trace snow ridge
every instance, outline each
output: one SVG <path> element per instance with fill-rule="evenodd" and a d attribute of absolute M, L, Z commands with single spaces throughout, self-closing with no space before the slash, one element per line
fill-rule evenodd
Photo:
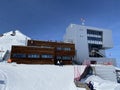
<path fill-rule="evenodd" d="M 30 38 L 22 33 L 18 30 L 14 30 L 16 31 L 10 31 L 5 33 L 0 36 L 0 60 L 4 55 L 7 50 L 11 51 L 9 50 L 11 50 L 11 46 L 14 45 L 24 45 L 24 47 L 27 43 L 27 40 L 30 39 Z"/>

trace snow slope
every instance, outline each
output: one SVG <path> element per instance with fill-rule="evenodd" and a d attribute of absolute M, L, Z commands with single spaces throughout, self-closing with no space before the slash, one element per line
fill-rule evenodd
<path fill-rule="evenodd" d="M 14 64 L 0 64 L 0 82 L 4 82 L 5 83 L 0 84 L 0 90 L 77 90 L 77 87 L 75 85 L 73 81 L 74 75 L 73 71 L 73 67 L 69 66 L 63 66 L 65 67 L 60 66 L 50 65 L 22 65 Z M 86 90 L 84 89 L 80 88 L 78 90 Z"/>
<path fill-rule="evenodd" d="M 20 32 L 21 31 L 15 30 L 17 31 L 12 31 L 5 33 L 1 36 L 0 37 L 0 57 L 3 57 L 6 51 L 9 50 L 10 51 L 11 50 L 11 46 L 14 45 L 26 45 L 27 42 L 26 42 L 29 38 L 30 40 L 30 38 Z M 13 34 L 14 32 L 14 36 Z"/>
<path fill-rule="evenodd" d="M 117 82 L 116 75 L 115 67 L 111 65 L 98 65 L 96 66 L 95 64 L 94 68 L 95 66 L 95 71 L 97 75 L 106 80 L 109 80 L 113 82 Z"/>
<path fill-rule="evenodd" d="M 93 75 L 89 77 L 88 77 L 86 81 L 84 82 L 89 83 L 87 82 L 92 81 L 93 84 L 95 89 L 98 90 L 120 90 L 120 84 L 113 82 L 112 82 L 108 80 L 104 80 L 101 78 L 97 76 Z"/>
<path fill-rule="evenodd" d="M 48 65 L 34 65 L 16 64 L 12 64 L 0 63 L 0 90 L 86 90 L 83 88 L 77 88 L 74 83 L 73 81 L 74 79 L 74 66 L 70 65 L 66 66 L 62 66 Z M 100 77 L 94 75 L 87 78 L 86 82 L 92 81 L 96 90 L 120 90 L 120 85 L 114 82 L 109 81 L 101 79 Z"/>

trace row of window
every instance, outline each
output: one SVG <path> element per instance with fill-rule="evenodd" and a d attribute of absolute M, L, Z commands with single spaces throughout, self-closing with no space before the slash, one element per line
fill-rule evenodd
<path fill-rule="evenodd" d="M 56 47 L 56 50 L 61 51 L 62 50 L 67 51 L 71 51 L 71 48 L 67 47 Z M 38 46 L 41 48 L 53 48 L 50 46 Z M 35 47 L 36 47 L 36 46 L 35 45 Z"/>
<path fill-rule="evenodd" d="M 57 47 L 56 50 L 61 51 L 62 50 L 67 51 L 71 51 L 71 48 L 67 47 Z"/>
<path fill-rule="evenodd" d="M 102 38 L 92 37 L 87 37 L 88 40 L 98 41 L 102 41 Z"/>
<path fill-rule="evenodd" d="M 53 58 L 53 55 L 44 54 L 40 56 L 42 57 L 40 58 Z"/>
<path fill-rule="evenodd" d="M 59 60 L 71 60 L 72 57 L 70 56 L 57 56 L 56 59 Z"/>
<path fill-rule="evenodd" d="M 40 54 L 26 54 L 16 53 L 18 54 L 13 54 L 12 57 L 15 58 L 53 58 L 53 55 L 47 54 L 38 55 Z"/>
<path fill-rule="evenodd" d="M 39 46 L 42 48 L 53 48 L 50 46 Z"/>
<path fill-rule="evenodd" d="M 38 54 L 28 54 L 28 58 L 40 58 L 40 55 Z"/>
<path fill-rule="evenodd" d="M 88 40 L 88 43 L 93 44 L 103 44 L 103 42 L 101 41 L 96 41 Z"/>
<path fill-rule="evenodd" d="M 99 35 L 87 34 L 88 37 L 91 37 L 102 38 L 102 37 L 103 36 Z"/>
<path fill-rule="evenodd" d="M 102 32 L 101 31 L 89 30 L 88 28 L 87 33 L 87 34 L 100 35 L 102 36 Z"/>
<path fill-rule="evenodd" d="M 53 55 L 47 54 L 41 54 L 43 55 L 35 54 L 26 54 L 16 53 L 18 54 L 13 54 L 12 57 L 15 58 L 53 58 Z M 56 59 L 59 60 L 71 60 L 73 58 L 70 56 L 57 56 Z"/>

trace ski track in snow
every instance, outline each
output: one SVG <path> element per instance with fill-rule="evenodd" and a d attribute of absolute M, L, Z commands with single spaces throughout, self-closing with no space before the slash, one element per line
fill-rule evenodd
<path fill-rule="evenodd" d="M 7 82 L 7 76 L 1 69 L 0 71 L 0 90 L 6 90 Z"/>

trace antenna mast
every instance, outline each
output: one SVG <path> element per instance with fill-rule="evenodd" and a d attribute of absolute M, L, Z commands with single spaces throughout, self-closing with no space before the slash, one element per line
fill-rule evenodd
<path fill-rule="evenodd" d="M 81 18 L 82 25 L 84 26 L 85 24 L 85 19 L 83 18 Z"/>

